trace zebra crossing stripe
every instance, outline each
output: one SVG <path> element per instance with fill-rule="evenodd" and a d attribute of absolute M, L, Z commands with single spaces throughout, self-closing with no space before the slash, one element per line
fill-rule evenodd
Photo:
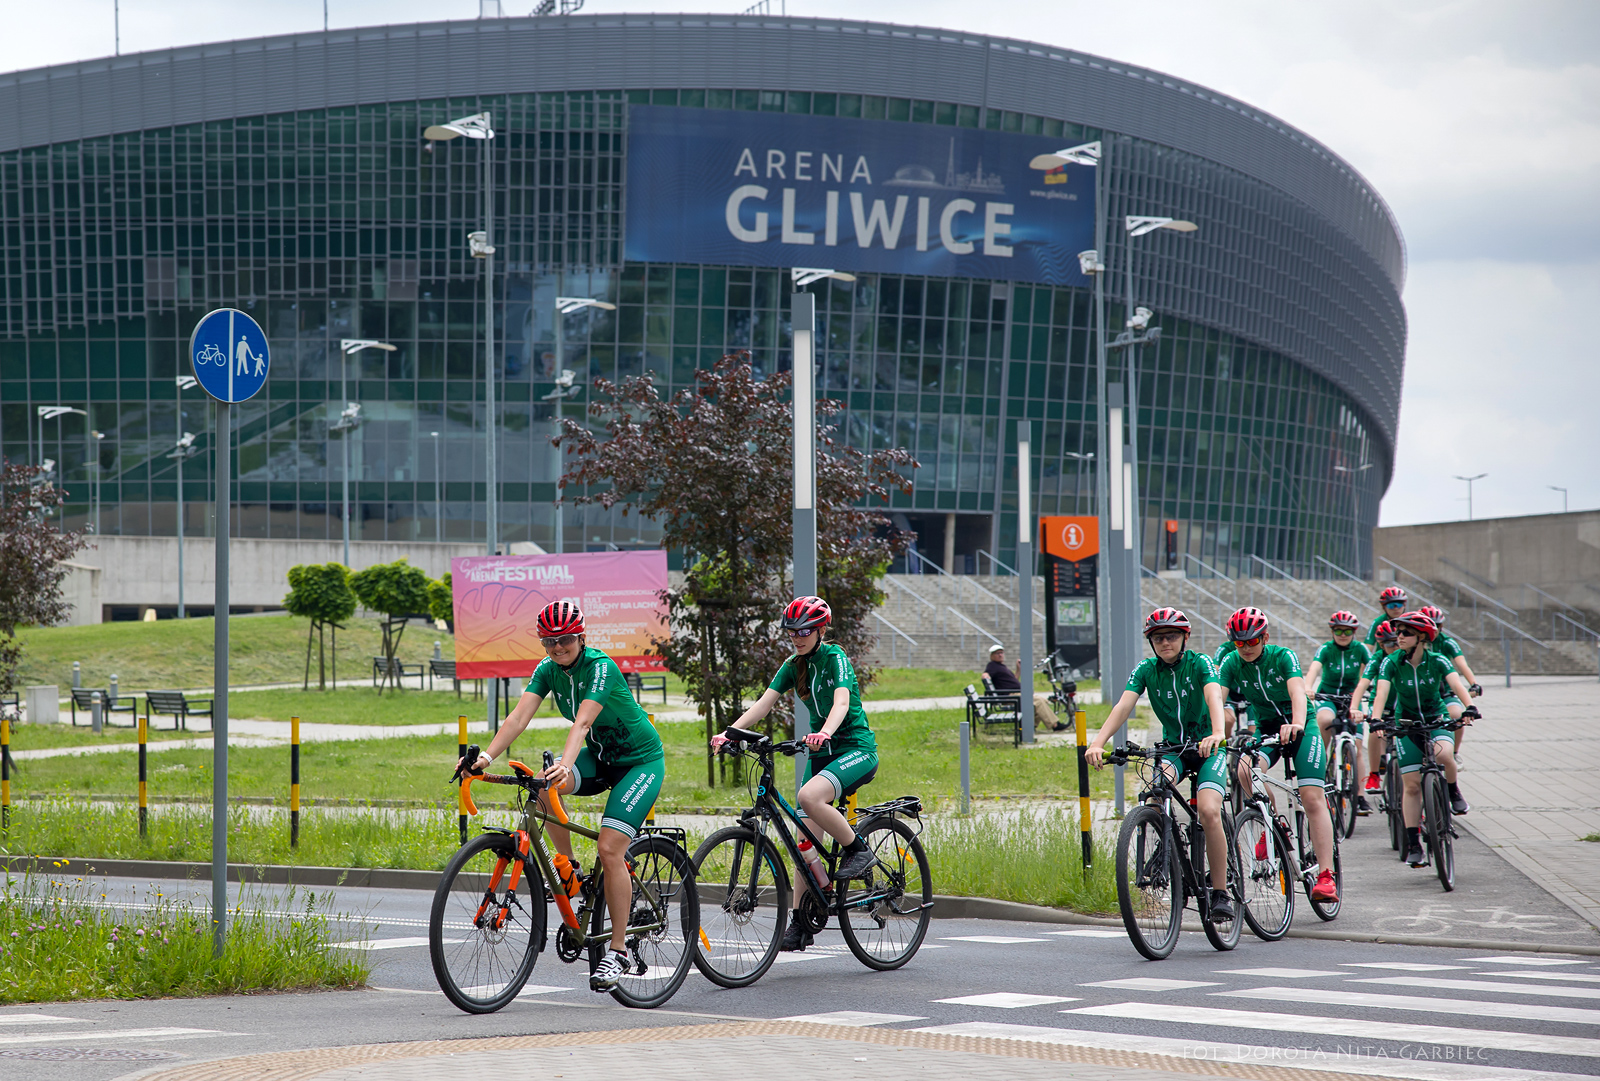
<path fill-rule="evenodd" d="M 1572 987 L 1541 985 L 1526 985 L 1487 981 L 1465 980 L 1410 976 L 1383 977 L 1355 979 L 1347 982 L 1437 989 L 1587 999 L 1600 999 L 1600 988 Z"/>
<path fill-rule="evenodd" d="M 1270 986 L 1258 988 L 1210 993 L 1215 996 L 1275 1001 L 1373 1007 L 1420 1012 L 1446 1013 L 1464 1017 L 1487 1017 L 1600 1025 L 1600 1010 L 1585 1009 L 1538 1004 L 1379 994 L 1342 989 L 1328 990 L 1304 986 Z"/>
<path fill-rule="evenodd" d="M 1391 1020 L 1374 1021 L 1322 1016 L 1180 1006 L 1156 1003 L 1128 1002 L 1066 1010 L 1062 1013 L 1272 1031 L 1313 1033 L 1388 1041 L 1467 1046 L 1503 1050 L 1600 1058 L 1600 1039 L 1398 1023 Z"/>
<path fill-rule="evenodd" d="M 0 1046 L 10 1046 L 49 1042 L 95 1040 L 167 1039 L 225 1035 L 220 1030 L 213 1030 L 172 1027 L 157 1027 L 144 1029 L 94 1030 L 64 1032 L 58 1029 L 43 1033 L 10 1033 L 0 1034 Z"/>

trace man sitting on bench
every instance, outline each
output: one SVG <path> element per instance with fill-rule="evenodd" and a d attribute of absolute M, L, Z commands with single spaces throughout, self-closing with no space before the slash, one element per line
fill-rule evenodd
<path fill-rule="evenodd" d="M 990 659 L 984 671 L 995 694 L 1021 696 L 1022 687 L 1018 671 L 1008 667 L 1005 663 L 1004 646 L 997 644 L 990 648 Z M 1063 731 L 1069 726 L 1057 717 L 1046 693 L 1034 693 L 1033 700 L 1036 730 Z"/>

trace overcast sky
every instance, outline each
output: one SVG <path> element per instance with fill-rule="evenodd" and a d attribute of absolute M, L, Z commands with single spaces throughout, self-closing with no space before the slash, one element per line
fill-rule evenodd
<path fill-rule="evenodd" d="M 1273 113 L 1330 146 L 1363 173 L 1395 210 L 1409 245 L 1409 277 L 1405 292 L 1410 334 L 1395 478 L 1383 503 L 1382 525 L 1464 518 L 1466 486 L 1452 475 L 1489 474 L 1474 487 L 1476 517 L 1558 512 L 1562 496 L 1547 485 L 1568 487 L 1571 509 L 1600 507 L 1600 364 L 1594 324 L 1600 321 L 1600 0 L 1155 0 L 956 3 L 945 0 L 788 0 L 788 14 L 936 25 L 1027 38 L 1104 55 L 1194 80 Z M 321 28 L 324 8 L 317 0 L 260 0 L 247 6 L 194 0 L 124 0 L 121 6 L 123 52 Z M 113 44 L 111 0 L 26 4 L 14 0 L 0 42 L 0 71 L 107 55 Z M 331 27 L 477 16 L 477 0 L 328 0 Z M 586 11 L 740 11 L 751 2 L 678 4 L 590 0 Z M 510 0 L 508 14 L 525 14 L 535 0 Z"/>

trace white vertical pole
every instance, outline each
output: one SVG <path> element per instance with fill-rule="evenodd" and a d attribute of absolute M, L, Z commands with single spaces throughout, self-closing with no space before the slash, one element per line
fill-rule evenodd
<path fill-rule="evenodd" d="M 214 601 L 213 788 L 212 872 L 213 946 L 215 956 L 220 956 L 224 950 L 227 908 L 228 736 L 229 626 L 229 537 L 231 529 L 231 468 L 230 453 L 231 405 L 219 401 L 216 406 L 218 442 L 214 505 L 216 509 Z M 230 356 L 230 398 L 232 364 Z M 230 343 L 233 338 L 230 318 Z"/>
<path fill-rule="evenodd" d="M 1018 627 L 1021 694 L 1019 705 L 1022 721 L 1022 738 L 1025 743 L 1035 742 L 1033 703 L 1033 537 L 1034 533 L 1031 476 L 1031 422 L 1024 420 L 1017 423 L 1018 514 L 1017 571 L 1019 578 Z"/>
<path fill-rule="evenodd" d="M 815 595 L 817 588 L 815 481 L 815 414 L 814 355 L 815 297 L 808 292 L 791 293 L 791 306 L 794 431 L 793 574 L 795 595 Z M 804 702 L 796 695 L 794 701 L 796 738 L 809 730 L 810 714 Z M 804 757 L 796 755 L 795 760 L 796 797 L 804 775 Z"/>

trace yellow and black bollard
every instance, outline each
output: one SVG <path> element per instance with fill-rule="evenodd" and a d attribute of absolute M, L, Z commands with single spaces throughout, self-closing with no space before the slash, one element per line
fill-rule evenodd
<path fill-rule="evenodd" d="M 290 843 L 291 849 L 297 848 L 299 831 L 300 803 L 300 718 L 292 715 L 291 722 L 290 772 Z"/>
<path fill-rule="evenodd" d="M 0 717 L 0 829 L 8 830 L 10 817 L 10 719 Z"/>
<path fill-rule="evenodd" d="M 1092 828 L 1089 771 L 1086 757 L 1087 745 L 1086 710 L 1079 708 L 1075 713 L 1075 721 L 1078 764 L 1080 823 L 1083 868 L 1088 869 L 1092 866 Z"/>
<path fill-rule="evenodd" d="M 149 714 L 136 720 L 137 727 L 138 807 L 139 836 L 143 839 L 147 837 L 148 802 L 147 781 L 147 747 Z"/>
<path fill-rule="evenodd" d="M 466 808 L 466 797 L 468 790 L 467 780 L 463 779 L 458 791 L 458 819 L 460 842 L 465 845 L 468 840 L 468 816 Z M 458 758 L 464 758 L 467 750 L 468 742 L 468 718 L 461 714 L 458 718 Z M 466 763 L 466 767 L 470 769 L 472 763 Z"/>

